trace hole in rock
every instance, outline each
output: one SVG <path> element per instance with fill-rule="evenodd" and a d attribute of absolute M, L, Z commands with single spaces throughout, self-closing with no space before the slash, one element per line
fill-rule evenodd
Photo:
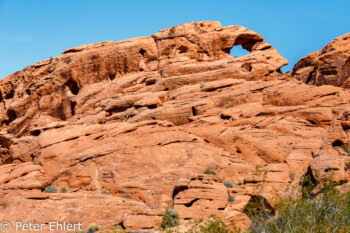
<path fill-rule="evenodd" d="M 244 49 L 242 45 L 235 45 L 237 46 L 233 46 L 230 51 L 230 55 L 234 58 L 244 56 L 250 54 L 250 51 L 249 51 L 245 49 Z"/>
<path fill-rule="evenodd" d="M 244 63 L 244 65 L 243 63 L 241 67 L 243 71 L 250 72 L 252 71 L 252 65 L 249 63 Z"/>
<path fill-rule="evenodd" d="M 186 53 L 188 51 L 188 47 L 182 45 L 178 48 L 179 52 L 180 53 Z"/>
<path fill-rule="evenodd" d="M 35 136 L 39 136 L 41 133 L 41 131 L 39 130 L 35 130 L 31 132 L 31 135 Z"/>
<path fill-rule="evenodd" d="M 9 110 L 7 111 L 8 119 L 7 124 L 8 122 L 7 126 L 9 124 L 17 118 L 16 112 L 13 110 Z"/>
<path fill-rule="evenodd" d="M 71 78 L 64 84 L 70 89 L 70 92 L 71 90 L 72 94 L 76 95 L 79 93 L 79 89 L 80 90 L 78 85 L 76 81 Z"/>
<path fill-rule="evenodd" d="M 153 105 L 148 105 L 147 108 L 150 109 L 156 109 L 157 108 L 157 104 L 151 104 Z"/>
<path fill-rule="evenodd" d="M 139 52 L 143 57 L 146 52 L 144 49 L 143 49 L 140 49 Z"/>
<path fill-rule="evenodd" d="M 310 119 L 307 119 L 308 122 L 313 125 L 317 125 L 315 121 Z"/>
<path fill-rule="evenodd" d="M 197 116 L 197 111 L 195 107 L 192 107 L 191 110 L 192 110 L 192 114 L 193 116 Z"/>
<path fill-rule="evenodd" d="M 333 142 L 332 145 L 334 147 L 341 147 L 345 144 L 342 142 L 343 141 L 337 140 Z"/>
<path fill-rule="evenodd" d="M 305 83 L 306 84 L 310 83 L 313 77 L 312 73 L 310 73 L 310 74 L 306 80 Z"/>
<path fill-rule="evenodd" d="M 340 169 L 337 168 L 329 168 L 325 169 L 325 171 L 326 173 L 331 172 L 338 170 Z"/>
<path fill-rule="evenodd" d="M 25 92 L 29 95 L 31 95 L 31 93 L 30 89 L 26 89 Z"/>
<path fill-rule="evenodd" d="M 175 187 L 173 191 L 172 198 L 173 200 L 175 198 L 177 194 L 188 189 L 188 187 L 186 186 L 177 186 L 179 187 Z"/>
<path fill-rule="evenodd" d="M 109 72 L 108 77 L 110 80 L 111 81 L 113 81 L 115 79 L 116 75 L 115 73 L 110 73 Z"/>
<path fill-rule="evenodd" d="M 71 104 L 71 115 L 74 116 L 75 114 L 75 108 L 77 104 L 75 101 L 72 101 Z"/>
<path fill-rule="evenodd" d="M 14 89 L 11 89 L 11 91 L 7 93 L 6 92 L 5 99 L 10 99 L 14 97 Z"/>
<path fill-rule="evenodd" d="M 200 199 L 195 199 L 190 202 L 185 204 L 183 204 L 187 207 L 191 207 L 195 202 L 199 200 Z"/>

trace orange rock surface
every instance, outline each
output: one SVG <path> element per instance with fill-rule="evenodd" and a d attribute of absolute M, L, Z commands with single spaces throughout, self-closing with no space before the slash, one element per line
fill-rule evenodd
<path fill-rule="evenodd" d="M 344 35 L 337 38 L 331 42 L 320 51 L 314 52 L 301 59 L 294 67 L 293 72 L 294 77 L 301 80 L 307 84 L 320 85 L 331 85 L 338 86 L 346 88 L 350 88 L 350 41 L 350 33 Z"/>
<path fill-rule="evenodd" d="M 206 21 L 180 25 L 161 31 L 151 36 L 115 42 L 105 42 L 68 49 L 60 56 L 37 63 L 11 75 L 0 81 L 1 160 L 0 173 L 0 218 L 10 221 L 37 222 L 60 221 L 81 222 L 85 230 L 90 223 L 97 223 L 105 227 L 116 225 L 137 229 L 154 229 L 168 205 L 173 205 L 179 215 L 181 225 L 190 220 L 217 215 L 226 220 L 234 220 L 241 226 L 247 226 L 249 219 L 241 210 L 254 194 L 254 185 L 262 180 L 252 174 L 258 165 L 267 173 L 264 197 L 269 200 L 291 182 L 297 184 L 307 174 L 334 172 L 333 180 L 344 183 L 350 181 L 349 157 L 344 145 L 348 145 L 350 133 L 350 91 L 337 86 L 345 86 L 346 80 L 341 84 L 317 86 L 304 84 L 307 71 L 323 73 L 320 62 L 310 68 L 309 61 L 321 60 L 319 52 L 302 59 L 296 66 L 293 74 L 282 74 L 280 68 L 289 63 L 257 33 L 240 26 L 221 27 L 220 23 Z M 340 55 L 340 49 L 349 48 L 350 41 L 338 38 L 324 49 L 331 58 L 343 62 L 333 64 L 339 74 L 346 74 L 345 52 Z M 251 52 L 247 55 L 233 58 L 230 54 L 231 47 L 239 45 Z M 68 189 L 67 193 L 48 193 L 43 190 L 49 185 Z M 203 173 L 207 167 L 216 172 L 216 176 Z M 224 186 L 225 181 L 233 182 L 234 188 Z M 227 201 L 229 195 L 236 197 L 234 202 Z M 316 85 L 335 83 L 314 81 Z"/>

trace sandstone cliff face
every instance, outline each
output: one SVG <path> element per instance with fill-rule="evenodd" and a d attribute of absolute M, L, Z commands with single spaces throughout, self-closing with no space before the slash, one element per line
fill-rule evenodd
<path fill-rule="evenodd" d="M 337 38 L 331 42 L 320 51 L 314 52 L 303 58 L 294 66 L 293 73 L 294 77 L 302 81 L 307 84 L 318 85 L 331 85 L 338 86 L 346 88 L 350 88 L 350 41 L 350 33 L 344 35 Z"/>
<path fill-rule="evenodd" d="M 218 22 L 201 22 L 179 25 L 159 32 L 151 36 L 116 42 L 105 42 L 68 49 L 61 56 L 37 63 L 9 76 L 0 82 L 1 97 L 0 108 L 1 132 L 0 136 L 1 150 L 0 183 L 1 206 L 0 217 L 9 220 L 46 222 L 53 220 L 76 222 L 81 221 L 85 227 L 93 221 L 107 227 L 114 224 L 137 229 L 153 229 L 168 205 L 174 205 L 183 224 L 187 220 L 217 215 L 227 220 L 234 219 L 243 227 L 250 222 L 248 217 L 240 211 L 254 193 L 255 184 L 261 181 L 251 174 L 259 164 L 267 173 L 264 196 L 268 201 L 288 183 L 298 183 L 306 173 L 312 174 L 317 171 L 324 175 L 334 170 L 334 180 L 342 183 L 350 180 L 350 171 L 346 165 L 349 161 L 347 152 L 341 146 L 348 144 L 350 130 L 350 92 L 339 87 L 306 85 L 288 75 L 281 75 L 280 68 L 288 62 L 257 33 L 240 26 L 221 27 Z M 230 48 L 240 45 L 252 53 L 242 57 L 231 57 Z M 69 189 L 67 193 L 45 193 L 44 188 L 48 185 Z M 216 172 L 216 177 L 202 173 L 209 167 Z M 232 181 L 234 188 L 225 188 L 224 181 Z M 228 195 L 235 196 L 233 204 L 228 201 Z"/>

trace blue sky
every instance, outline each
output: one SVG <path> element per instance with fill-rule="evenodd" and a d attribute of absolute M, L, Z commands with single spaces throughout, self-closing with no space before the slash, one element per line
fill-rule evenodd
<path fill-rule="evenodd" d="M 59 55 L 65 49 L 76 46 L 109 40 L 116 41 L 141 36 L 148 36 L 164 28 L 188 22 L 208 20 L 221 22 L 223 26 L 234 25 L 242 25 L 263 35 L 266 41 L 276 48 L 291 64 L 282 70 L 291 70 L 296 62 L 302 57 L 314 51 L 319 50 L 336 37 L 350 32 L 350 0 L 339 0 L 335 1 L 323 0 L 266 1 L 258 0 L 246 0 L 242 1 L 226 0 L 207 1 L 207 0 L 146 1 L 88 0 L 61 0 L 57 1 L 41 0 L 0 0 L 0 79 L 38 61 Z"/>

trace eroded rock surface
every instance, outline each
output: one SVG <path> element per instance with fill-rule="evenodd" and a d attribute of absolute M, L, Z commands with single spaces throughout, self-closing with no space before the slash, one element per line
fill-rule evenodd
<path fill-rule="evenodd" d="M 294 77 L 301 80 L 307 84 L 318 85 L 331 85 L 338 86 L 346 88 L 350 88 L 350 33 L 344 35 L 337 38 L 331 42 L 320 51 L 314 52 L 301 59 L 294 67 L 293 72 Z"/>
<path fill-rule="evenodd" d="M 332 171 L 337 182 L 342 183 L 350 180 L 349 162 L 347 149 L 350 131 L 350 92 L 342 88 L 327 85 L 319 87 L 303 84 L 287 75 L 281 74 L 280 68 L 288 62 L 257 33 L 240 26 L 223 27 L 217 22 L 188 23 L 163 30 L 151 36 L 116 42 L 105 42 L 68 49 L 61 56 L 37 63 L 0 81 L 1 95 L 0 111 L 1 131 L 0 137 L 1 149 L 0 184 L 1 196 L 0 218 L 10 220 L 46 222 L 52 220 L 82 221 L 85 229 L 93 221 L 105 227 L 115 225 L 137 229 L 153 229 L 168 205 L 173 205 L 179 214 L 180 222 L 217 215 L 227 220 L 234 220 L 243 227 L 250 223 L 248 217 L 240 212 L 254 194 L 256 184 L 262 180 L 253 174 L 258 164 L 267 174 L 264 196 L 268 201 L 292 181 L 296 184 L 307 174 L 318 172 L 324 175 Z M 245 56 L 233 58 L 229 50 L 238 44 L 252 53 Z M 67 189 L 68 193 L 48 193 L 43 190 L 49 185 Z M 208 167 L 216 172 L 216 176 L 203 174 Z M 233 183 L 233 188 L 223 185 L 227 180 Z M 229 201 L 229 196 L 235 196 L 234 201 Z"/>

